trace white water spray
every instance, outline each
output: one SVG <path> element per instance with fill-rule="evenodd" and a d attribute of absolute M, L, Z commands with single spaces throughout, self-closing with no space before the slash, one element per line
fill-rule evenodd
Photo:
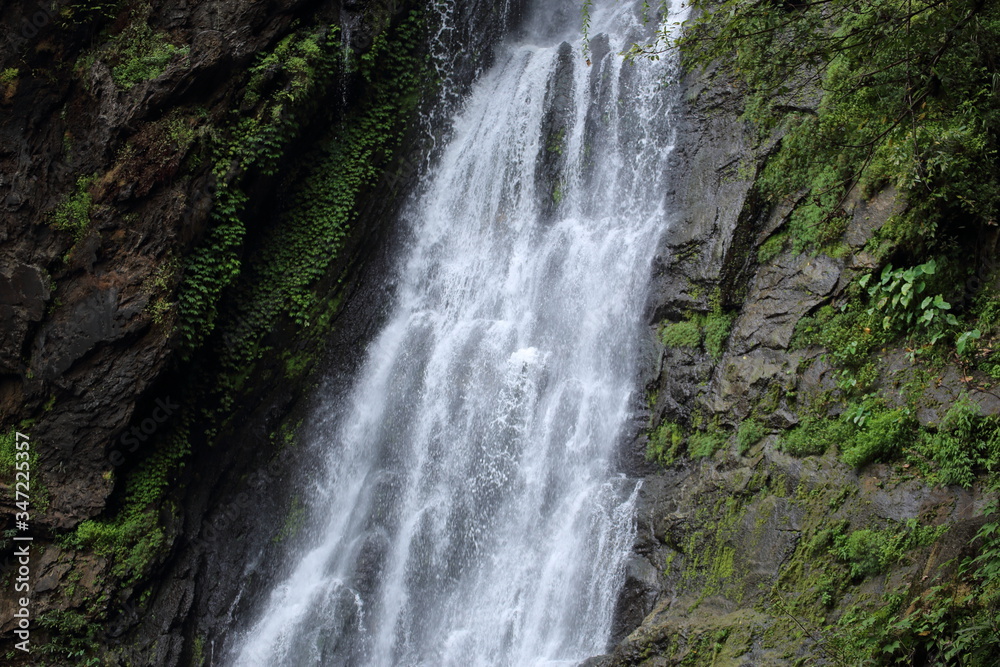
<path fill-rule="evenodd" d="M 388 322 L 372 344 L 346 405 L 325 406 L 340 425 L 312 445 L 323 449 L 329 467 L 310 501 L 326 517 L 308 551 L 290 556 L 296 564 L 271 593 L 260 616 L 234 648 L 232 666 L 394 665 L 470 667 L 570 665 L 606 649 L 624 568 L 633 541 L 636 483 L 613 473 L 611 459 L 624 434 L 636 375 L 635 362 L 650 265 L 664 227 L 665 171 L 671 144 L 671 62 L 624 64 L 616 53 L 650 32 L 633 3 L 600 3 L 593 9 L 591 65 L 586 64 L 581 42 L 567 43 L 548 26 L 499 49 L 494 66 L 479 79 L 454 123 L 449 142 L 404 215 L 415 239 L 400 261 L 398 297 Z"/>

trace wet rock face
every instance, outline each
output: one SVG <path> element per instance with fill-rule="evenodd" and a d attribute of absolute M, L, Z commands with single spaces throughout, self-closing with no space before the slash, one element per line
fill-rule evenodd
<path fill-rule="evenodd" d="M 242 71 L 261 49 L 283 34 L 304 2 L 293 0 L 265 5 L 249 1 L 221 0 L 210 3 L 162 2 L 148 17 L 149 27 L 177 43 L 191 44 L 188 58 L 174 58 L 162 74 L 125 89 L 114 82 L 109 66 L 99 58 L 87 69 L 70 67 L 96 45 L 108 19 L 74 14 L 79 8 L 53 13 L 31 3 L 8 3 L 3 12 L 4 25 L 11 26 L 0 50 L 0 69 L 18 71 L 0 103 L 0 205 L 4 210 L 0 232 L 0 404 L 4 429 L 22 419 L 33 419 L 39 463 L 35 472 L 51 494 L 51 512 L 37 516 L 38 529 L 66 529 L 101 512 L 110 489 L 106 451 L 116 434 L 127 426 L 135 405 L 160 378 L 171 355 L 170 322 L 157 323 L 149 306 L 154 295 L 164 296 L 179 281 L 179 261 L 206 226 L 211 194 L 206 191 L 206 166 L 179 180 L 180 168 L 192 149 L 154 133 L 159 118 L 198 103 L 205 109 L 199 120 L 190 120 L 192 132 L 219 121 L 242 82 Z M 58 225 L 59 212 L 75 205 L 69 217 L 77 231 Z"/>
<path fill-rule="evenodd" d="M 856 471 L 840 461 L 835 451 L 797 459 L 787 455 L 777 446 L 780 434 L 828 404 L 829 393 L 837 390 L 836 372 L 820 348 L 790 349 L 798 321 L 841 296 L 850 281 L 876 264 L 864 248 L 874 234 L 902 205 L 891 187 L 866 200 L 855 192 L 844 203 L 849 219 L 838 257 L 783 252 L 759 261 L 757 248 L 788 221 L 789 206 L 769 207 L 756 192 L 754 181 L 775 145 L 757 145 L 739 118 L 741 101 L 734 85 L 712 73 L 688 75 L 668 202 L 673 217 L 656 258 L 647 308 L 649 332 L 639 376 L 647 392 L 635 411 L 643 417 L 619 467 L 643 480 L 637 511 L 637 538 L 617 609 L 614 642 L 608 654 L 584 662 L 589 667 L 692 664 L 781 665 L 807 658 L 826 665 L 821 648 L 792 625 L 780 599 L 811 600 L 826 590 L 826 622 L 839 617 L 859 599 L 877 599 L 905 583 L 914 600 L 930 585 L 928 572 L 948 578 L 948 561 L 965 555 L 969 537 L 983 520 L 972 511 L 985 505 L 983 489 L 935 488 L 880 463 Z M 934 545 L 919 549 L 881 574 L 833 591 L 826 572 L 811 562 L 829 555 L 822 532 L 832 527 L 880 530 L 912 520 L 949 529 Z M 701 430 L 707 424 L 727 442 L 714 454 L 698 460 L 683 455 L 666 467 L 644 460 L 645 433 L 666 421 Z M 963 391 L 988 414 L 1000 413 L 1000 400 L 989 390 L 963 385 L 961 367 L 950 365 L 922 388 L 916 417 L 924 426 L 936 422 Z M 731 319 L 724 346 L 715 359 L 702 347 L 664 347 L 659 335 L 662 325 L 721 312 Z M 877 386 L 890 403 L 903 405 L 902 386 L 914 372 L 905 350 L 883 350 L 887 363 Z M 736 450 L 731 433 L 752 415 L 763 435 L 743 451 Z"/>
<path fill-rule="evenodd" d="M 195 372 L 177 357 L 174 334 L 176 293 L 186 257 L 206 233 L 217 184 L 212 172 L 211 137 L 230 125 L 253 61 L 300 25 L 321 27 L 352 20 L 359 43 L 371 45 L 387 14 L 406 11 L 418 3 L 369 0 L 342 8 L 338 2 L 223 0 L 166 0 L 150 3 L 121 3 L 121 13 L 111 17 L 66 3 L 3 3 L 0 7 L 0 227 L 0 433 L 26 424 L 38 460 L 32 463 L 32 484 L 48 507 L 33 506 L 32 531 L 45 556 L 32 564 L 35 617 L 52 611 L 90 613 L 93 599 L 107 600 L 108 616 L 91 620 L 108 632 L 95 641 L 109 646 L 120 640 L 133 647 L 132 664 L 176 665 L 191 654 L 192 608 L 204 614 L 211 596 L 219 619 L 226 616 L 240 583 L 204 566 L 219 552 L 173 555 L 147 576 L 157 582 L 149 603 L 137 601 L 141 585 L 115 588 L 110 559 L 53 542 L 88 519 L 111 517 L 120 505 L 126 474 L 149 454 L 151 434 L 176 423 L 178 415 L 157 413 L 158 402 L 179 400 Z M 251 503 L 234 503 L 243 487 L 225 477 L 235 457 L 247 459 L 276 426 L 267 411 L 289 398 L 272 396 L 261 416 L 182 481 L 197 487 L 183 510 L 165 506 L 160 513 L 166 534 L 197 536 L 205 515 L 223 515 L 230 519 L 214 536 L 215 544 L 238 543 L 243 525 L 236 518 L 257 515 Z M 172 58 L 163 71 L 127 87 L 115 81 L 113 37 L 134 20 L 187 53 Z M 364 304 L 372 314 L 337 349 L 340 355 L 356 354 L 364 328 L 378 314 L 377 295 Z M 10 529 L 15 510 L 6 474 L 0 484 L 0 530 Z M 0 594 L 0 633 L 11 628 L 10 590 Z M 254 193 L 262 200 L 275 197 L 275 182 L 263 182 Z M 269 221 L 248 220 L 248 245 Z M 11 566 L 6 541 L 0 564 L 5 575 Z M 496 31 L 483 30 L 479 39 L 496 38 Z M 238 560 L 227 570 L 242 572 Z"/>
<path fill-rule="evenodd" d="M 563 41 L 558 52 L 558 60 L 554 73 L 548 83 L 543 107 L 544 112 L 535 177 L 536 196 L 544 219 L 551 219 L 562 198 L 562 182 L 566 159 L 564 154 L 568 127 L 574 110 L 574 79 L 573 68 L 575 60 L 571 44 Z"/>
<path fill-rule="evenodd" d="M 28 330 L 31 324 L 42 320 L 50 295 L 49 279 L 44 270 L 39 267 L 21 263 L 15 263 L 0 272 L 0 319 L 7 324 L 0 331 L 0 368 L 7 373 L 15 373 L 19 370 L 23 345 L 28 335 Z"/>

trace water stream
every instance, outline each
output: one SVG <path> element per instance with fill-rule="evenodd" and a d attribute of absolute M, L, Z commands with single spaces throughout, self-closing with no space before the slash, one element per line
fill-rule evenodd
<path fill-rule="evenodd" d="M 615 473 L 613 462 L 636 399 L 636 360 L 651 260 L 669 215 L 664 209 L 666 166 L 671 144 L 672 62 L 624 64 L 617 52 L 651 32 L 637 3 L 602 0 L 594 6 L 589 66 L 580 38 L 578 5 L 548 14 L 539 6 L 525 29 L 499 47 L 493 67 L 479 78 L 451 124 L 449 139 L 402 216 L 414 239 L 398 261 L 396 299 L 386 324 L 371 344 L 347 401 L 327 405 L 316 418 L 336 425 L 315 438 L 327 464 L 308 500 L 323 518 L 305 551 L 288 555 L 293 563 L 229 658 L 232 666 L 405 665 L 436 667 L 573 665 L 607 649 L 616 602 L 634 535 L 634 504 L 638 482 Z"/>

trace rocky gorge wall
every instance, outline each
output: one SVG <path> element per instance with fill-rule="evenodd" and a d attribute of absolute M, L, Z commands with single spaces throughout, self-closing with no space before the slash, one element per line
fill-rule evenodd
<path fill-rule="evenodd" d="M 157 2 L 24 4 L 0 9 L 4 34 L 0 52 L 0 197 L 4 211 L 0 245 L 0 522 L 5 591 L 0 596 L 0 652 L 10 664 L 211 664 L 233 619 L 275 573 L 260 570 L 244 588 L 240 572 L 292 546 L 305 518 L 294 480 L 311 462 L 297 446 L 310 391 L 322 376 L 347 376 L 392 293 L 379 272 L 400 239 L 385 225 L 429 147 L 415 120 L 420 103 L 434 94 L 426 52 L 453 48 L 459 90 L 488 60 L 489 45 L 503 29 L 488 23 L 492 4 L 466 6 L 487 24 L 462 23 L 437 46 L 415 39 L 417 2 L 268 1 Z M 618 614 L 616 646 L 591 664 L 853 664 L 836 638 L 839 621 L 884 605 L 890 593 L 914 605 L 934 586 L 957 581 L 951 561 L 970 552 L 987 497 L 980 479 L 969 488 L 931 485 L 900 464 L 846 465 L 833 447 L 821 455 L 792 456 L 780 445 L 787 433 L 818 414 L 837 414 L 838 372 L 821 347 L 796 340 L 796 327 L 823 305 L 845 302 L 851 280 L 875 267 L 867 241 L 901 206 L 891 190 L 848 201 L 849 219 L 836 254 L 760 251 L 786 224 L 788 210 L 763 201 L 754 182 L 776 142 L 760 144 L 739 118 L 741 97 L 731 82 L 692 75 L 687 79 L 671 200 L 674 214 L 655 269 L 635 438 L 622 454 L 621 468 L 643 480 L 637 542 Z M 922 368 L 896 347 L 884 349 L 879 392 L 912 402 L 921 425 L 935 425 L 963 391 L 989 415 L 1000 411 L 993 386 L 954 363 Z M 29 432 L 33 446 L 33 657 L 14 651 L 12 447 L 15 430 Z M 836 534 L 866 530 L 896 538 L 904 555 L 863 571 L 834 550 Z M 308 208 L 315 188 L 350 193 L 330 211 Z M 986 255 L 994 254 L 996 237 L 983 241 Z"/>
<path fill-rule="evenodd" d="M 641 377 L 646 391 L 635 438 L 622 456 L 622 468 L 643 479 L 635 551 L 619 606 L 616 646 L 586 665 L 703 665 L 861 664 L 865 659 L 850 633 L 874 624 L 908 630 L 940 596 L 959 601 L 971 588 L 962 560 L 979 554 L 977 536 L 994 495 L 984 474 L 968 485 L 944 485 L 916 474 L 909 462 L 844 464 L 848 438 L 804 453 L 785 443 L 797 430 L 810 440 L 810 424 L 848 420 L 852 392 L 831 348 L 803 341 L 820 307 L 857 301 L 849 283 L 881 266 L 871 252 L 873 235 L 906 206 L 892 187 L 867 196 L 854 192 L 844 204 L 848 220 L 832 252 L 798 252 L 784 244 L 775 253 L 766 243 L 784 230 L 793 203 L 774 205 L 760 197 L 757 178 L 780 144 L 780 135 L 762 141 L 741 117 L 743 100 L 739 83 L 711 69 L 687 74 L 671 201 L 675 212 L 657 261 L 648 308 L 649 340 Z M 868 380 L 867 397 L 881 396 L 920 423 L 917 429 L 943 428 L 949 408 L 966 398 L 981 417 L 999 414 L 1000 395 L 992 378 L 964 366 L 957 357 L 927 362 L 899 342 L 874 351 L 877 376 Z M 997 235 L 972 241 L 979 275 L 986 274 L 996 251 Z M 941 654 L 918 649 L 906 664 L 955 664 Z M 889 639 L 875 649 L 890 656 L 901 647 Z M 923 636 L 945 634 L 944 627 L 928 624 Z"/>
<path fill-rule="evenodd" d="M 307 395 L 327 370 L 350 368 L 385 308 L 389 292 L 380 273 L 399 235 L 386 224 L 442 129 L 420 124 L 427 105 L 447 106 L 489 61 L 490 45 L 503 31 L 508 8 L 472 2 L 441 21 L 425 4 L 414 2 L 167 2 L 22 4 L 1 9 L 0 194 L 5 214 L 0 246 L 0 473 L 3 582 L 0 615 L 4 664 L 208 664 L 215 655 L 215 642 L 241 603 L 242 565 L 291 543 L 303 518 L 299 497 L 287 487 L 298 470 L 309 465 L 294 447 Z M 16 431 L 31 437 L 31 656 L 15 649 L 18 601 L 13 592 L 15 554 L 14 449 Z"/>

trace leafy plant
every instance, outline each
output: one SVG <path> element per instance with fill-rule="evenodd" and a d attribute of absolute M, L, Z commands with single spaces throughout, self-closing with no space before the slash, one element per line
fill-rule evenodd
<path fill-rule="evenodd" d="M 94 180 L 93 176 L 78 178 L 75 191 L 56 207 L 51 217 L 51 225 L 59 230 L 69 232 L 76 242 L 83 237 L 90 222 L 90 217 L 93 204 L 93 199 L 89 191 L 90 186 Z"/>
<path fill-rule="evenodd" d="M 721 359 L 725 343 L 729 335 L 734 318 L 733 315 L 716 311 L 711 313 L 706 317 L 704 327 L 704 342 L 705 348 L 714 361 L 718 361 Z"/>
<path fill-rule="evenodd" d="M 841 534 L 834 536 L 831 551 L 839 559 L 850 564 L 850 577 L 855 578 L 863 578 L 880 574 L 893 564 L 900 561 L 913 549 L 931 544 L 942 533 L 942 529 L 918 525 L 916 519 L 909 519 L 900 530 L 859 529 L 849 534 Z"/>
<path fill-rule="evenodd" d="M 1000 466 L 1000 424 L 996 417 L 983 418 L 979 405 L 971 401 L 967 394 L 963 394 L 953 403 L 938 426 L 936 433 L 925 435 L 918 445 L 919 451 L 938 465 L 937 477 L 942 484 L 955 484 L 969 488 L 974 481 L 978 470 L 990 470 Z"/>
<path fill-rule="evenodd" d="M 847 464 L 856 467 L 860 467 L 877 460 L 885 460 L 902 451 L 904 447 L 911 443 L 916 431 L 916 422 L 908 409 L 902 408 L 888 410 L 876 405 L 870 405 L 863 421 L 863 427 L 858 429 L 854 436 L 843 444 L 841 458 Z"/>
<path fill-rule="evenodd" d="M 860 287 L 867 287 L 869 296 L 875 301 L 867 311 L 870 315 L 883 314 L 882 327 L 886 330 L 893 330 L 909 334 L 914 331 L 921 333 L 933 344 L 950 333 L 958 324 L 957 318 L 950 313 L 951 305 L 939 294 L 928 294 L 928 278 L 937 272 L 937 262 L 933 258 L 923 264 L 906 269 L 894 269 L 891 264 L 885 266 L 878 281 L 869 286 L 873 274 L 867 274 L 859 279 Z"/>
<path fill-rule="evenodd" d="M 779 444 L 780 449 L 793 456 L 819 455 L 825 453 L 829 447 L 834 445 L 842 447 L 849 442 L 856 432 L 856 428 L 853 424 L 840 419 L 805 417 L 797 427 L 785 433 L 782 437 Z"/>

